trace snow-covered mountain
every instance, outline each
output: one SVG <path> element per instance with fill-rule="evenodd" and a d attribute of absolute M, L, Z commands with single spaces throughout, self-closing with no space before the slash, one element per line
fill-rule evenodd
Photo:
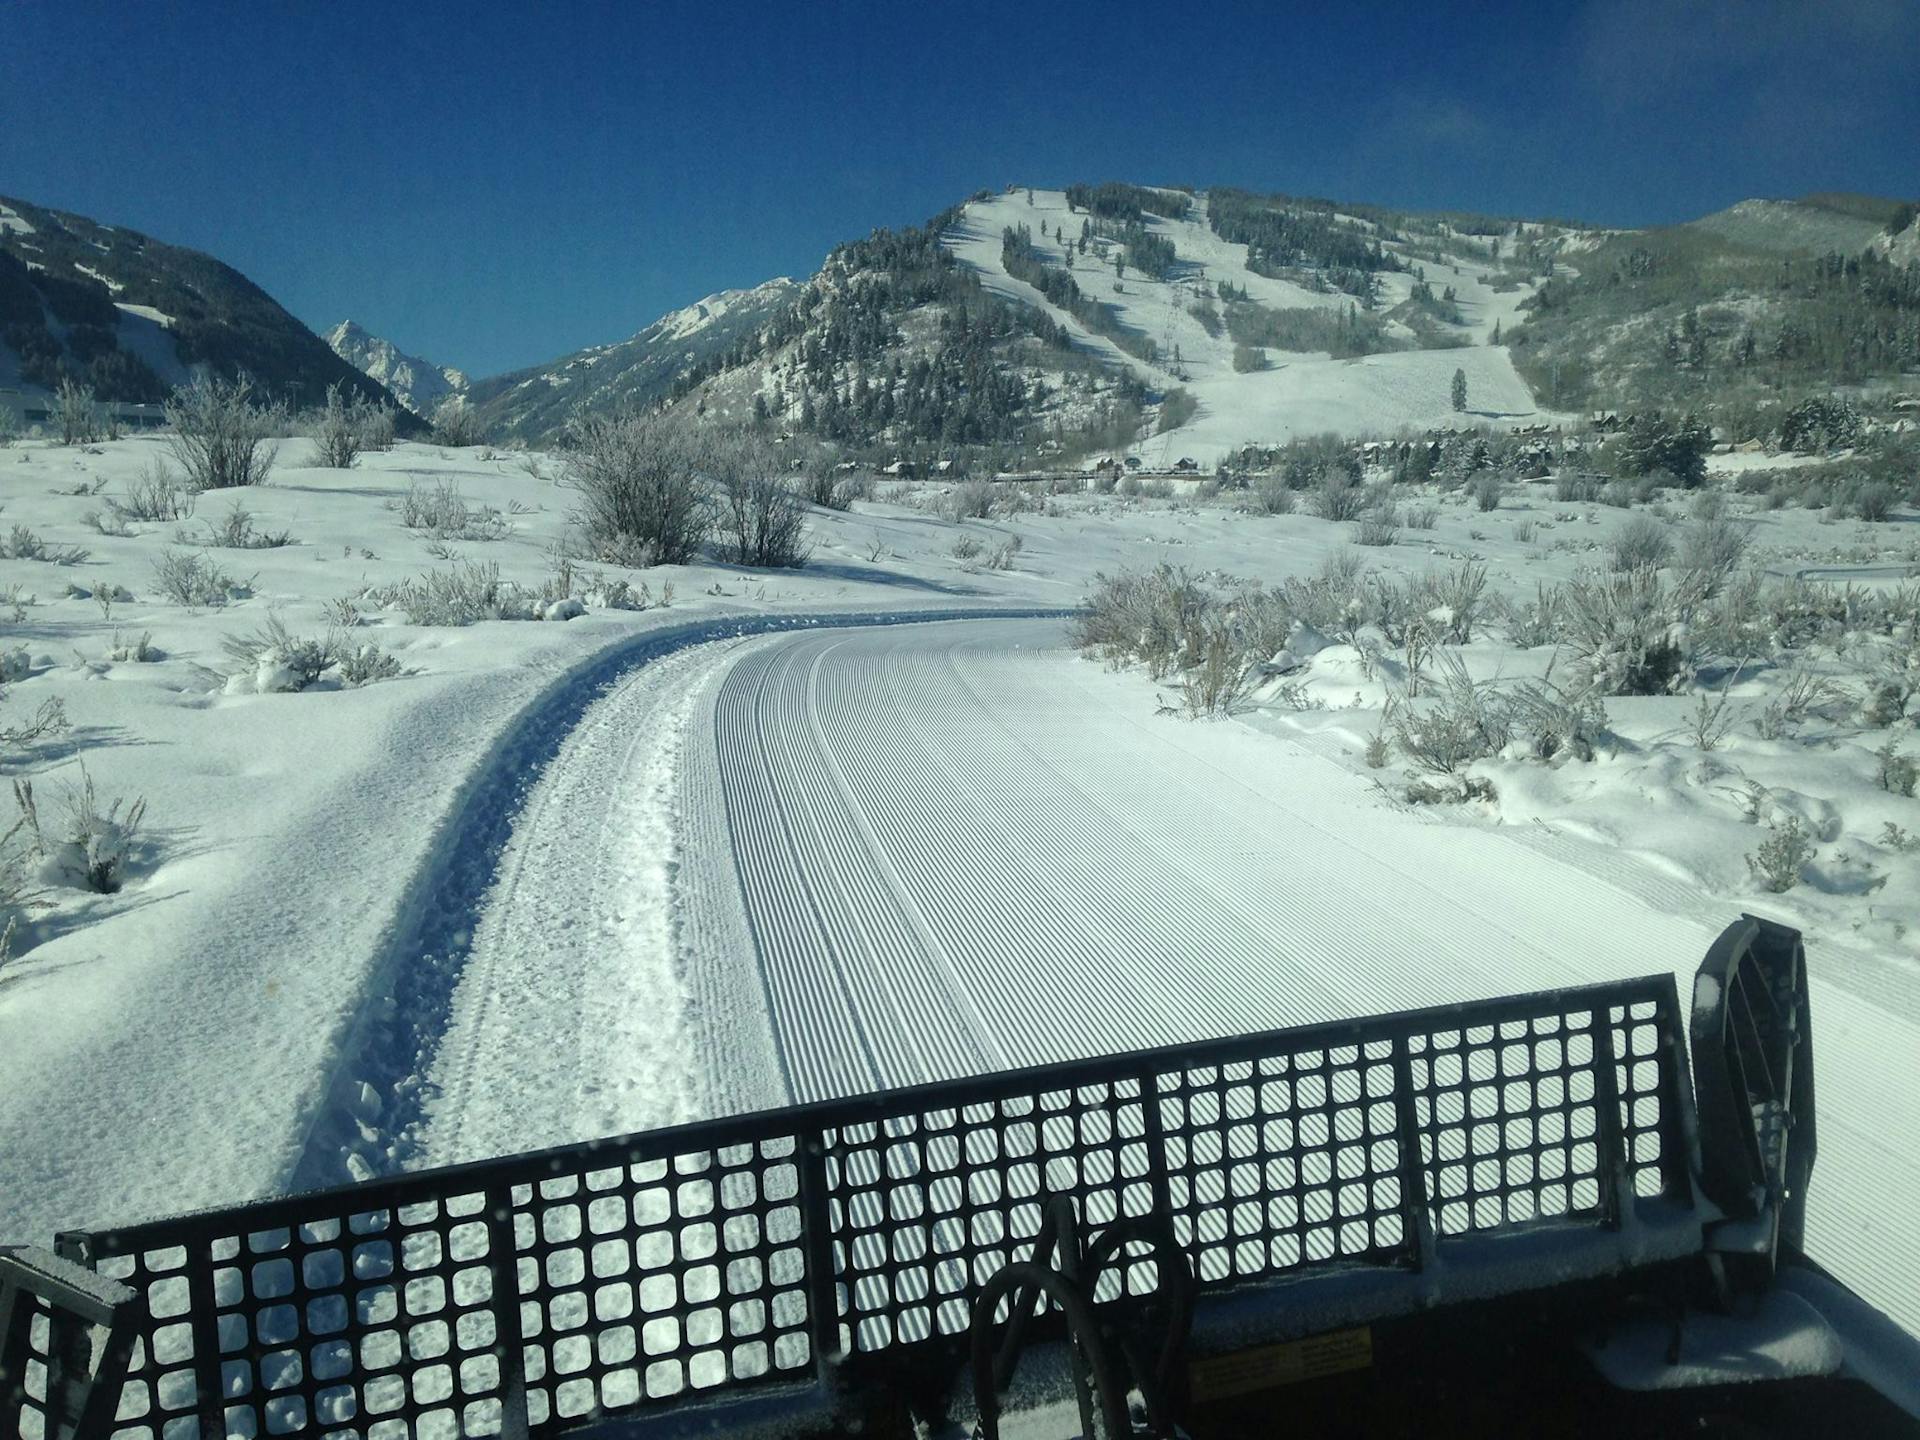
<path fill-rule="evenodd" d="M 391 391 L 406 408 L 423 417 L 431 417 L 435 408 L 449 395 L 465 393 L 470 381 L 463 371 L 404 353 L 389 340 L 374 335 L 356 322 L 347 319 L 327 332 L 323 337 L 336 354 Z"/>
<path fill-rule="evenodd" d="M 714 414 L 810 433 L 859 453 L 933 458 L 968 451 L 990 464 L 1046 464 L 1127 448 L 1156 464 L 1190 456 L 1204 465 L 1244 447 L 1327 431 L 1355 434 L 1460 423 L 1450 395 L 1456 369 L 1467 376 L 1467 423 L 1522 423 L 1545 418 L 1501 343 L 1550 258 L 1589 238 L 1581 227 L 1454 216 L 1423 216 L 1295 198 L 1112 185 L 986 191 L 918 228 L 876 234 L 837 249 L 796 299 L 790 322 L 767 332 L 751 358 L 703 381 L 689 399 Z"/>
<path fill-rule="evenodd" d="M 751 289 L 723 291 L 664 315 L 624 341 L 588 349 L 536 366 L 472 382 L 465 392 L 482 425 L 496 438 L 544 439 L 556 433 L 575 411 L 604 411 L 625 403 L 644 407 L 666 397 L 693 374 L 726 360 L 728 351 L 790 307 L 802 288 L 790 278 L 776 278 Z"/>
<path fill-rule="evenodd" d="M 322 340 L 245 276 L 211 256 L 73 213 L 49 209 L 18 198 L 0 195 L 0 388 L 13 398 L 43 396 L 67 377 L 91 388 L 102 402 L 155 403 L 199 369 L 250 376 L 260 393 L 295 406 L 311 404 L 337 383 L 376 401 L 390 399 L 383 387 L 340 359 Z"/>
<path fill-rule="evenodd" d="M 1835 381 L 1893 383 L 1920 363 L 1912 326 L 1915 284 L 1879 262 L 1911 259 L 1920 226 L 1897 227 L 1909 208 L 1868 196 L 1816 195 L 1800 201 L 1748 201 L 1687 226 L 1635 231 L 1457 213 L 1419 213 L 1300 197 L 1111 184 L 983 192 L 926 224 L 840 246 L 797 298 L 788 324 L 763 332 L 752 356 L 702 380 L 690 398 L 705 413 L 807 433 L 870 458 L 972 458 L 993 465 L 1051 464 L 1126 449 L 1157 465 L 1190 457 L 1203 466 L 1242 450 L 1324 432 L 1358 437 L 1466 425 L 1535 425 L 1596 406 L 1706 404 L 1756 354 L 1780 352 L 1776 368 L 1798 393 L 1824 393 Z"/>

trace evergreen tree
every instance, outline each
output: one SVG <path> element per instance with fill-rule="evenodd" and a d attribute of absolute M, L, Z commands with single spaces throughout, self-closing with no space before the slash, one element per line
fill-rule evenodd
<path fill-rule="evenodd" d="M 1451 399 L 1452 409 L 1456 412 L 1464 412 L 1467 404 L 1467 383 L 1463 368 L 1457 368 L 1451 381 Z"/>

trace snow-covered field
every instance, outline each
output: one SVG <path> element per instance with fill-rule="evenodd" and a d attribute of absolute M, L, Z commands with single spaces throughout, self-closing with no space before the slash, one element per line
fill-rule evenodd
<path fill-rule="evenodd" d="M 0 705 L 0 729 L 61 701 L 71 728 L 0 751 L 9 778 L 30 778 L 45 821 L 84 767 L 100 796 L 148 800 L 120 892 L 96 896 L 57 877 L 0 975 L 0 1236 L 29 1239 L 389 1169 L 525 1148 L 730 1109 L 1144 1043 L 1696 964 L 1710 934 L 1744 908 L 1806 927 L 1817 985 L 1822 1148 L 1814 1195 L 1813 1253 L 1910 1327 L 1920 1328 L 1915 1159 L 1890 1138 L 1920 1132 L 1920 882 L 1915 859 L 1877 841 L 1887 823 L 1920 832 L 1920 804 L 1872 783 L 1870 737 L 1838 706 L 1785 739 L 1759 740 L 1750 720 L 1781 679 L 1757 668 L 1729 687 L 1733 729 L 1708 753 L 1689 738 L 1690 696 L 1615 702 L 1616 747 L 1580 763 L 1488 762 L 1497 801 L 1409 809 L 1361 762 L 1392 672 L 1336 645 L 1234 722 L 1197 723 L 1154 711 L 1155 686 L 1063 651 L 1059 621 L 995 619 L 884 629 L 845 628 L 850 619 L 1071 607 L 1098 572 L 1165 562 L 1269 583 L 1313 571 L 1352 540 L 1353 526 L 1203 503 L 1075 495 L 961 528 L 900 495 L 810 517 L 816 553 L 805 570 L 756 575 L 716 563 L 572 577 L 586 613 L 567 622 L 413 626 L 379 588 L 460 563 L 493 563 L 529 592 L 551 584 L 570 500 L 550 460 L 403 445 L 345 472 L 305 468 L 308 441 L 287 441 L 272 483 L 240 498 L 278 548 L 203 548 L 234 502 L 206 494 L 191 517 L 97 535 L 82 518 L 133 483 L 163 442 L 142 438 L 78 452 L 33 444 L 0 451 L 0 527 L 91 552 L 73 563 L 0 558 L 0 648 L 27 656 Z M 1409 577 L 1477 555 L 1505 589 L 1569 581 L 1630 516 L 1523 485 L 1489 515 L 1446 497 L 1433 528 L 1362 553 L 1375 570 Z M 1888 584 L 1919 561 L 1911 522 L 1866 526 L 1791 510 L 1752 514 L 1758 563 Z M 256 633 L 272 616 L 294 634 L 378 644 L 405 672 L 355 689 L 328 675 L 300 693 L 253 693 L 262 669 L 229 660 L 223 639 Z M 1763 833 L 1743 817 L 1748 780 L 1817 836 L 1808 882 L 1780 896 L 1758 890 L 1742 861 Z M 163 599 L 154 571 L 171 544 L 245 580 L 222 606 Z M 497 514 L 448 539 L 403 524 L 409 487 L 449 485 Z M 1507 645 L 1496 625 L 1463 649 L 1477 673 L 1536 674 L 1547 653 Z M 954 555 L 963 528 L 988 545 L 1021 538 L 1010 571 Z M 606 609 L 616 579 L 648 583 L 652 609 Z M 1843 677 L 1866 648 L 1822 660 Z M 801 638 L 741 632 L 807 625 Z M 143 633 L 160 659 L 129 658 Z"/>

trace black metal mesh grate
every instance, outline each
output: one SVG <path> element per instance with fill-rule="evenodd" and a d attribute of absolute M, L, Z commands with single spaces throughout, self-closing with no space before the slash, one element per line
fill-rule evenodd
<path fill-rule="evenodd" d="M 5 1404 L 0 1402 L 0 1436 L 7 1440 L 47 1440 L 51 1430 L 48 1421 L 49 1384 L 50 1380 L 48 1360 L 51 1353 L 54 1308 L 40 1296 L 23 1292 L 16 1302 L 25 1312 L 13 1321 L 18 1328 L 21 1366 L 18 1416 L 7 1417 Z M 14 1428 L 8 1431 L 9 1420 Z"/>
<path fill-rule="evenodd" d="M 725 1385 L 810 1374 L 812 1363 L 795 1141 L 780 1139 L 583 1172 L 516 1189 L 513 1218 L 530 1421 L 536 1425 L 656 1402 Z"/>
<path fill-rule="evenodd" d="M 1200 1285 L 1259 1279 L 1334 1259 L 1390 1260 L 1404 1254 L 1407 1239 L 1402 1220 L 1401 1165 L 1390 1040 L 1365 1044 L 1284 1052 L 1238 1063 L 1183 1070 L 1159 1079 L 1175 1236 L 1189 1252 Z"/>
<path fill-rule="evenodd" d="M 1141 1081 L 1131 1078 L 997 1097 L 973 1105 L 918 1108 L 825 1131 L 826 1168 L 844 1345 L 861 1352 L 967 1331 L 972 1294 L 1010 1259 L 1026 1257 L 1041 1232 L 1047 1200 L 1070 1197 L 1089 1229 L 1152 1212 L 1154 1191 Z M 1134 1276 L 1136 1292 L 1151 1277 Z"/>
<path fill-rule="evenodd" d="M 1436 1232 L 1443 1237 L 1555 1217 L 1600 1217 L 1607 1199 L 1602 1180 L 1600 1087 L 1597 1078 L 1592 1011 L 1545 1016 L 1411 1037 L 1409 1047 L 1417 1116 Z"/>
<path fill-rule="evenodd" d="M 150 1307 L 121 1404 L 119 1437 L 161 1440 L 288 1434 L 387 1437 L 556 1432 L 585 1417 L 668 1406 L 690 1397 L 813 1377 L 828 1359 L 949 1342 L 966 1331 L 974 1295 L 1006 1261 L 1029 1256 L 1051 1199 L 1069 1198 L 1089 1234 L 1119 1220 L 1164 1216 L 1204 1290 L 1335 1263 L 1420 1267 L 1447 1238 L 1532 1223 L 1611 1225 L 1636 1195 L 1688 1201 L 1686 1108 L 1673 986 L 1665 978 L 1199 1044 L 703 1124 L 64 1240 L 70 1253 L 137 1289 Z M 1133 1253 L 1103 1276 L 1103 1296 L 1154 1289 L 1153 1258 Z"/>

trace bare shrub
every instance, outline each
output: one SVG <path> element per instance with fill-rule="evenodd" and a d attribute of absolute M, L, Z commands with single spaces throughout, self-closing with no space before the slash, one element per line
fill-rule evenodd
<path fill-rule="evenodd" d="M 360 452 L 390 450 L 396 439 L 397 427 L 394 407 L 384 402 L 368 403 L 364 401 L 355 413 L 358 427 L 357 445 Z"/>
<path fill-rule="evenodd" d="M 583 418 L 571 429 L 565 454 L 565 482 L 582 497 L 575 518 L 590 546 L 605 559 L 610 551 L 647 556 L 656 564 L 683 564 L 693 559 L 712 526 L 713 508 L 699 439 L 657 417 L 621 413 Z"/>
<path fill-rule="evenodd" d="M 154 563 L 155 582 L 162 593 L 176 604 L 196 608 L 220 607 L 251 592 L 249 586 L 236 580 L 204 553 L 170 548 Z"/>
<path fill-rule="evenodd" d="M 399 676 L 403 671 L 398 659 L 373 642 L 366 642 L 357 646 L 340 645 L 335 648 L 336 666 L 342 684 L 356 688 L 382 680 Z"/>
<path fill-rule="evenodd" d="M 955 559 L 966 560 L 976 559 L 982 554 L 984 547 L 980 538 L 970 533 L 964 533 L 956 538 L 950 552 Z"/>
<path fill-rule="evenodd" d="M 1663 566 L 1670 557 L 1672 545 L 1666 526 L 1649 516 L 1631 517 L 1614 535 L 1607 546 L 1610 566 L 1615 572 Z"/>
<path fill-rule="evenodd" d="M 493 541 L 505 538 L 511 531 L 510 521 L 491 506 L 468 506 L 456 482 L 443 479 L 429 486 L 414 480 L 400 506 L 403 524 L 412 529 L 428 531 L 438 540 Z"/>
<path fill-rule="evenodd" d="M 230 688 L 244 688 L 256 693 L 272 693 L 304 690 L 317 681 L 336 661 L 332 640 L 293 636 L 278 616 L 269 616 L 262 626 L 252 634 L 227 636 L 222 647 L 239 668 L 228 677 Z"/>
<path fill-rule="evenodd" d="M 1251 495 L 1253 506 L 1258 512 L 1270 515 L 1288 514 L 1293 510 L 1295 501 L 1294 493 L 1280 474 L 1270 473 L 1257 476 L 1252 485 Z"/>
<path fill-rule="evenodd" d="M 1350 521 L 1359 518 L 1366 505 L 1366 491 L 1353 480 L 1350 472 L 1342 468 L 1330 466 L 1323 473 L 1313 496 L 1314 510 L 1321 518 L 1332 521 Z"/>
<path fill-rule="evenodd" d="M 159 460 L 150 461 L 139 478 L 129 483 L 123 500 L 108 500 L 109 508 L 126 518 L 157 522 L 168 522 L 192 517 L 195 506 L 195 494 Z"/>
<path fill-rule="evenodd" d="M 364 412 L 370 408 L 365 398 L 356 393 L 350 400 L 341 394 L 341 385 L 337 382 L 328 386 L 324 403 L 315 420 L 313 434 L 317 449 L 317 465 L 326 468 L 344 469 L 351 468 L 365 442 L 367 430 Z"/>
<path fill-rule="evenodd" d="M 1875 754 L 1877 765 L 1877 782 L 1883 790 L 1896 795 L 1912 797 L 1920 780 L 1920 765 L 1913 759 L 1899 753 L 1897 738 L 1890 737 Z"/>
<path fill-rule="evenodd" d="M 1405 513 L 1405 522 L 1409 529 L 1424 531 L 1431 531 L 1435 528 L 1439 514 L 1439 507 L 1430 503 L 1417 506 L 1410 506 Z"/>
<path fill-rule="evenodd" d="M 1771 893 L 1783 893 L 1795 887 L 1801 880 L 1805 867 L 1815 856 L 1815 844 L 1803 821 L 1790 813 L 1779 826 L 1774 827 L 1771 837 L 1745 858 L 1750 872 L 1763 889 Z"/>
<path fill-rule="evenodd" d="M 1504 481 L 1502 476 L 1495 472 L 1485 472 L 1475 479 L 1471 487 L 1471 494 L 1478 510 L 1484 514 L 1497 509 L 1504 494 Z"/>
<path fill-rule="evenodd" d="M 204 375 L 175 390 L 164 407 L 172 432 L 168 437 L 169 450 L 193 490 L 223 489 L 265 484 L 278 450 L 268 439 L 281 426 L 271 409 L 254 404 L 252 382 L 244 375 L 230 382 Z"/>
<path fill-rule="evenodd" d="M 111 538 L 132 538 L 136 533 L 129 524 L 125 516 L 109 503 L 105 510 L 89 509 L 82 515 L 82 522 L 103 536 Z"/>
<path fill-rule="evenodd" d="M 1360 518 L 1355 539 L 1357 544 L 1372 547 L 1385 547 L 1394 545 L 1398 536 L 1397 512 L 1390 510 L 1375 510 Z"/>
<path fill-rule="evenodd" d="M 262 531 L 256 528 L 253 515 L 237 501 L 219 523 L 206 525 L 203 543 L 212 547 L 245 549 L 280 548 L 292 543 L 291 531 Z"/>
<path fill-rule="evenodd" d="M 38 534 L 23 526 L 15 525 L 4 538 L 0 538 L 0 559 L 39 561 L 60 566 L 71 566 L 85 563 L 91 552 L 79 547 L 50 545 Z"/>
<path fill-rule="evenodd" d="M 448 395 L 436 406 L 432 419 L 432 443 L 450 448 L 462 448 L 480 445 L 486 440 L 485 430 L 478 414 L 461 395 Z"/>
<path fill-rule="evenodd" d="M 1603 481 L 1596 476 L 1571 472 L 1562 472 L 1555 477 L 1554 488 L 1554 498 L 1561 502 L 1591 502 L 1601 497 Z"/>
<path fill-rule="evenodd" d="M 30 780 L 15 780 L 14 793 L 24 826 L 44 867 L 65 882 L 98 893 L 113 894 L 122 888 L 126 861 L 145 815 L 146 801 L 138 798 L 129 805 L 118 797 L 102 810 L 91 775 L 81 766 L 82 784 L 65 788 L 61 816 L 51 828 L 42 823 Z"/>
<path fill-rule="evenodd" d="M 790 481 L 776 471 L 774 457 L 763 446 L 748 440 L 730 439 L 714 453 L 719 505 L 719 528 L 736 563 L 757 568 L 795 568 L 803 566 L 810 552 L 804 538 L 806 503 Z"/>
<path fill-rule="evenodd" d="M 54 397 L 54 417 L 64 445 L 90 444 L 99 438 L 103 427 L 103 415 L 92 388 L 77 384 L 71 377 L 63 377 Z"/>
<path fill-rule="evenodd" d="M 1511 705 L 1489 684 L 1474 681 L 1457 653 L 1440 653 L 1438 683 L 1427 706 L 1402 703 L 1393 708 L 1392 725 L 1394 737 L 1403 752 L 1421 768 L 1435 774 L 1454 776 L 1470 763 L 1499 752 L 1512 736 Z"/>
<path fill-rule="evenodd" d="M 1648 695 L 1669 693 L 1691 669 L 1684 626 L 1690 612 L 1683 592 L 1669 590 L 1655 570 L 1637 567 L 1622 574 L 1581 576 L 1562 590 L 1560 612 L 1561 635 L 1578 659 L 1586 678 L 1600 693 L 1610 695 Z"/>

